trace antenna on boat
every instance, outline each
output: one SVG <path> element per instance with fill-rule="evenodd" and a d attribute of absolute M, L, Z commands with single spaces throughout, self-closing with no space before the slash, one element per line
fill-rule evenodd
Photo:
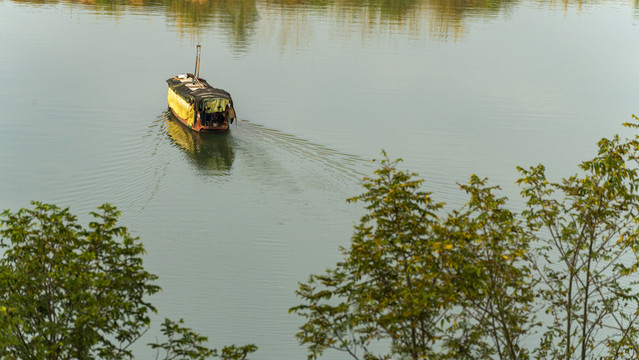
<path fill-rule="evenodd" d="M 196 61 L 194 74 L 196 80 L 197 79 L 199 78 L 199 71 L 200 59 L 201 49 L 201 45 L 198 44 L 196 48 Z"/>

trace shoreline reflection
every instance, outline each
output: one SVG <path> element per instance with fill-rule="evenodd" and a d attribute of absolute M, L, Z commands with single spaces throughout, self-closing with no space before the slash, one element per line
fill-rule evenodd
<path fill-rule="evenodd" d="M 99 15 L 111 16 L 117 18 L 128 13 L 143 14 L 164 14 L 168 26 L 178 33 L 198 38 L 204 33 L 218 29 L 229 38 L 229 43 L 236 53 L 246 52 L 252 44 L 263 41 L 265 30 L 276 30 L 268 36 L 283 40 L 282 48 L 306 43 L 309 39 L 300 39 L 313 36 L 317 15 L 327 19 L 345 38 L 354 33 L 360 33 L 363 39 L 368 41 L 402 33 L 418 38 L 426 37 L 437 41 L 460 40 L 467 34 L 466 23 L 469 19 L 477 18 L 490 20 L 504 14 L 523 2 L 522 0 L 497 0 L 488 2 L 476 0 L 369 0 L 365 1 L 343 0 L 328 0 L 320 2 L 311 2 L 304 0 L 9 0 L 14 3 L 35 6 L 58 4 L 75 8 L 82 8 Z M 532 0 L 552 10 L 566 12 L 570 6 L 580 13 L 585 6 L 603 3 L 603 0 Z M 627 0 L 617 3 L 636 8 L 639 3 L 635 0 Z M 268 23 L 265 29 L 260 27 L 264 22 Z"/>

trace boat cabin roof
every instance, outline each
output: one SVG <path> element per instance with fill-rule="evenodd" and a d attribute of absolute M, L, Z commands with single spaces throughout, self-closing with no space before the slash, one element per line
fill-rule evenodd
<path fill-rule="evenodd" d="M 191 74 L 183 74 L 167 79 L 168 84 L 175 92 L 188 99 L 192 99 L 195 101 L 199 101 L 205 99 L 217 98 L 226 99 L 232 101 L 230 94 L 226 90 L 215 88 L 208 84 L 206 80 L 201 78 L 196 78 Z"/>

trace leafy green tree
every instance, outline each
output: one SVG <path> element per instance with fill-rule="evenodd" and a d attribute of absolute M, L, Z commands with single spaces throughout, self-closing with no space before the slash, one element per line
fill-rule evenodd
<path fill-rule="evenodd" d="M 301 343 L 309 345 L 309 358 L 315 358 L 328 349 L 342 350 L 357 359 L 386 359 L 396 356 L 414 359 L 437 358 L 476 358 L 498 354 L 500 358 L 517 359 L 525 358 L 528 354 L 519 344 L 531 318 L 530 305 L 533 299 L 529 273 L 517 267 L 525 257 L 527 244 L 521 241 L 522 230 L 513 213 L 503 209 L 505 199 L 497 198 L 483 180 L 473 176 L 469 184 L 461 187 L 471 195 L 470 203 L 441 220 L 436 214 L 445 204 L 433 202 L 431 194 L 420 190 L 422 180 L 413 179 L 416 174 L 396 170 L 397 162 L 384 158 L 373 179 L 364 179 L 365 193 L 349 201 L 365 201 L 367 211 L 356 228 L 349 249 L 341 249 L 345 259 L 322 275 L 311 275 L 309 281 L 300 285 L 297 294 L 305 303 L 290 309 L 307 320 L 297 335 Z M 390 342 L 390 353 L 374 355 L 370 345 L 378 341 Z"/>
<path fill-rule="evenodd" d="M 77 218 L 67 210 L 52 205 L 33 202 L 34 209 L 22 209 L 14 213 L 6 209 L 0 216 L 0 359 L 129 359 L 133 357 L 130 346 L 148 330 L 150 323 L 150 314 L 156 310 L 145 298 L 161 290 L 154 283 L 158 278 L 144 270 L 142 260 L 144 249 L 138 239 L 131 236 L 125 227 L 117 226 L 118 212 L 115 207 L 106 204 L 99 207 L 100 212 L 91 212 L 95 220 L 89 223 L 86 229 L 77 223 Z M 216 351 L 202 346 L 206 338 L 167 319 L 162 329 L 168 340 L 156 347 L 167 350 L 167 358 L 203 359 L 217 355 Z M 223 351 L 223 359 L 243 359 L 258 348 L 252 345 L 241 347 L 232 346 Z"/>
<path fill-rule="evenodd" d="M 100 206 L 101 213 L 91 213 L 96 220 L 90 223 L 88 229 L 82 228 L 68 209 L 60 209 L 52 205 L 34 203 L 35 209 L 21 209 L 16 213 L 2 212 L 0 245 L 4 254 L 0 260 L 0 306 L 4 323 L 9 324 L 3 333 L 0 343 L 6 344 L 4 357 L 19 359 L 86 359 L 91 358 L 116 359 L 132 357 L 129 346 L 141 336 L 150 323 L 149 313 L 156 310 L 143 298 L 160 290 L 153 282 L 158 278 L 143 269 L 141 256 L 144 252 L 143 246 L 122 227 L 116 226 L 118 213 L 111 205 Z"/>
<path fill-rule="evenodd" d="M 639 137 L 624 140 L 617 136 L 599 141 L 598 155 L 594 159 L 580 163 L 581 173 L 554 183 L 547 179 L 543 165 L 519 170 L 523 175 L 519 182 L 523 187 L 522 193 L 529 204 L 523 213 L 537 248 L 535 261 L 531 265 L 542 280 L 540 291 L 543 306 L 550 319 L 537 354 L 540 359 L 639 359 L 639 283 L 637 279 L 639 243 L 639 179 L 638 175 Z M 637 123 L 626 123 L 625 126 L 636 129 Z"/>
<path fill-rule="evenodd" d="M 341 249 L 346 259 L 322 275 L 312 275 L 307 284 L 301 284 L 297 293 L 306 303 L 289 310 L 307 318 L 306 322 L 297 337 L 304 344 L 309 344 L 310 358 L 314 358 L 331 348 L 344 351 L 356 358 L 388 358 L 388 355 L 376 355 L 369 349 L 369 345 L 379 339 L 390 339 L 395 353 L 409 354 L 414 358 L 430 352 L 440 330 L 440 321 L 446 319 L 446 312 L 439 309 L 449 308 L 447 294 L 426 291 L 435 287 L 445 289 L 451 286 L 450 282 L 435 271 L 440 263 L 437 250 L 446 248 L 445 244 L 429 240 L 430 224 L 437 221 L 436 211 L 444 205 L 433 202 L 429 193 L 419 191 L 421 180 L 412 179 L 413 174 L 395 170 L 395 162 L 384 159 L 375 179 L 365 179 L 364 186 L 367 192 L 348 201 L 365 201 L 370 212 L 364 216 L 354 235 L 349 249 Z M 423 261 L 423 257 L 429 257 L 429 261 Z"/>
<path fill-rule="evenodd" d="M 453 358 L 484 359 L 488 358 L 509 359 L 529 359 L 530 353 L 523 340 L 539 325 L 534 314 L 535 286 L 538 281 L 533 277 L 529 264 L 530 239 L 516 214 L 505 208 L 507 199 L 494 194 L 500 187 L 487 185 L 487 180 L 472 175 L 468 184 L 459 187 L 470 196 L 469 201 L 459 210 L 452 211 L 443 224 L 447 232 L 441 235 L 449 241 L 457 254 L 453 267 L 457 269 L 455 279 L 459 298 L 458 311 L 454 316 L 457 322 L 462 324 L 454 337 L 444 345 L 451 350 L 448 356 Z"/>
<path fill-rule="evenodd" d="M 217 356 L 217 350 L 206 347 L 204 344 L 208 339 L 183 326 L 183 318 L 176 322 L 165 318 L 161 328 L 162 333 L 167 337 L 166 343 L 149 343 L 150 348 L 157 349 L 157 354 L 156 359 L 159 359 L 160 350 L 165 351 L 165 356 L 160 359 L 164 360 L 183 359 L 194 359 L 201 360 Z"/>
<path fill-rule="evenodd" d="M 365 193 L 350 200 L 365 202 L 367 211 L 355 231 L 349 247 L 341 249 L 344 259 L 321 275 L 312 275 L 296 292 L 303 302 L 289 310 L 306 320 L 297 335 L 299 342 L 308 346 L 310 359 L 320 357 L 328 348 L 343 351 L 358 359 L 587 359 L 639 359 L 639 135 L 625 140 L 618 136 L 600 141 L 598 154 L 591 160 L 580 163 L 580 173 L 555 183 L 547 180 L 543 165 L 519 170 L 522 176 L 518 181 L 527 207 L 519 214 L 507 209 L 507 199 L 496 194 L 499 188 L 474 175 L 460 188 L 471 197 L 460 209 L 449 210 L 446 216 L 437 215 L 444 204 L 432 202 L 430 193 L 421 191 L 421 180 L 414 180 L 414 174 L 396 170 L 397 163 L 384 158 L 373 179 L 364 179 Z M 389 350 L 376 354 L 373 350 L 379 341 Z M 623 124 L 637 131 L 639 118 L 633 116 L 636 122 Z"/>
<path fill-rule="evenodd" d="M 161 329 L 163 334 L 167 337 L 167 341 L 163 343 L 149 343 L 148 345 L 158 350 L 156 359 L 160 359 L 160 350 L 164 350 L 164 356 L 161 360 L 186 359 L 201 360 L 219 356 L 216 349 L 206 347 L 204 343 L 208 341 L 207 337 L 202 336 L 188 328 L 183 326 L 183 321 L 181 318 L 177 323 L 169 319 L 165 319 Z M 224 360 L 244 360 L 251 353 L 257 350 L 257 346 L 252 344 L 239 347 L 234 345 L 223 347 L 221 357 Z"/>

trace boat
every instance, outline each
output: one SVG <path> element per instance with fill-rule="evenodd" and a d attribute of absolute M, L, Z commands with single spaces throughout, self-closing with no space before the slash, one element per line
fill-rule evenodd
<path fill-rule="evenodd" d="M 227 91 L 213 87 L 206 80 L 199 77 L 199 71 L 201 46 L 197 45 L 195 70 L 193 74 L 186 73 L 174 76 L 166 80 L 168 85 L 168 95 L 167 99 L 169 108 L 174 116 L 186 126 L 198 132 L 226 132 L 236 118 L 236 114 L 231 96 Z"/>

